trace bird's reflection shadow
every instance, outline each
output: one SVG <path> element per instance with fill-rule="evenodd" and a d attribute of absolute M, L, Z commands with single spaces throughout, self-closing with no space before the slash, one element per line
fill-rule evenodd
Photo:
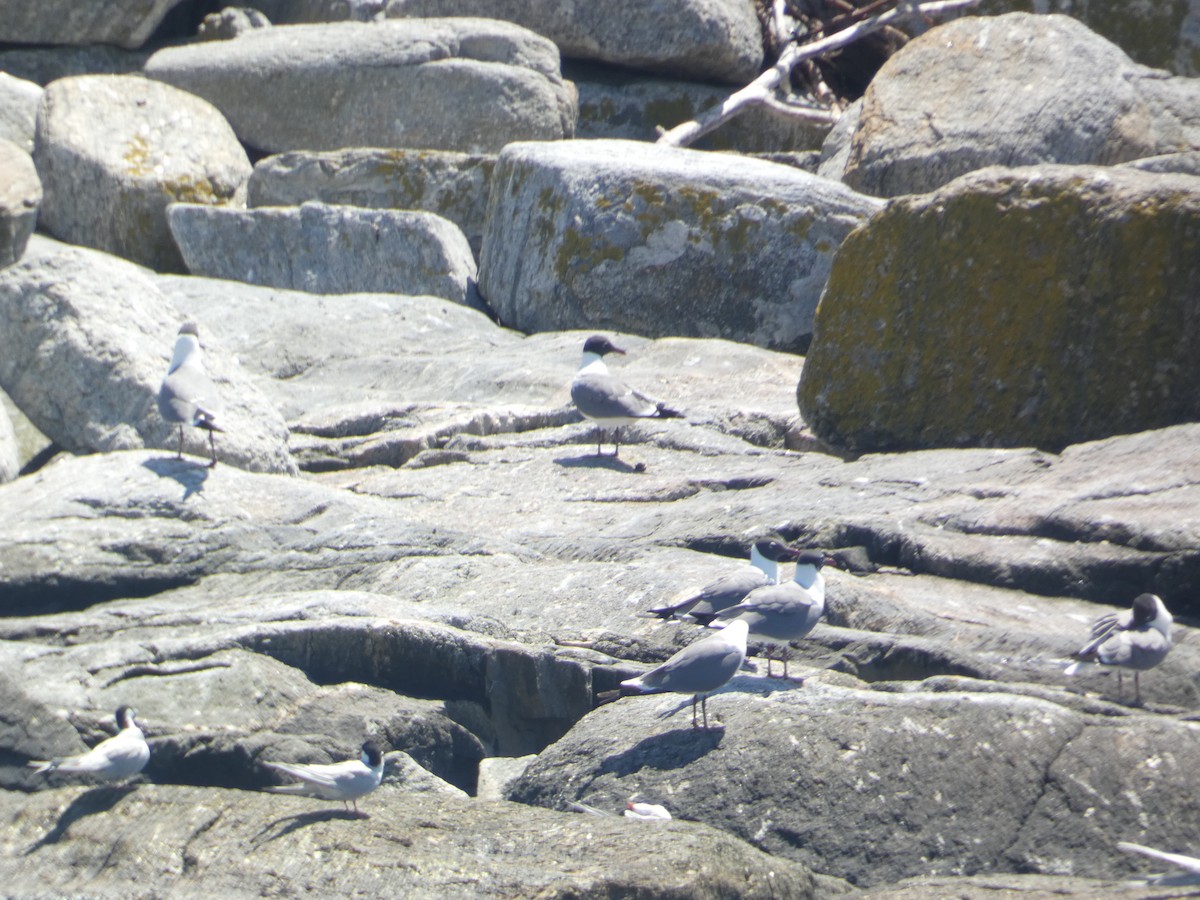
<path fill-rule="evenodd" d="M 124 797 L 136 790 L 136 785 L 129 784 L 116 786 L 99 786 L 85 792 L 74 799 L 60 815 L 54 827 L 28 849 L 25 855 L 29 855 L 46 846 L 55 844 L 64 837 L 73 823 L 87 816 L 109 811 Z"/>
<path fill-rule="evenodd" d="M 558 457 L 553 460 L 557 465 L 567 468 L 602 468 L 629 474 L 644 472 L 646 468 L 644 463 L 632 464 L 623 459 L 609 455 L 599 456 L 591 453 L 579 456 L 571 457 Z"/>
<path fill-rule="evenodd" d="M 194 494 L 202 492 L 206 481 L 212 469 L 207 465 L 187 459 L 180 460 L 174 457 L 165 457 L 145 461 L 141 464 L 160 477 L 167 477 L 176 481 L 184 487 L 184 494 L 182 500 L 186 501 Z"/>
<path fill-rule="evenodd" d="M 642 740 L 628 749 L 604 759 L 600 769 L 602 774 L 614 773 L 621 778 L 646 768 L 661 770 L 682 768 L 716 749 L 724 738 L 724 729 L 710 728 L 706 730 L 688 727 L 653 735 Z"/>
<path fill-rule="evenodd" d="M 358 820 L 370 818 L 367 813 L 337 808 L 325 809 L 285 816 L 267 823 L 252 839 L 252 844 L 259 845 L 278 839 L 294 832 L 301 828 L 324 822 L 336 820 Z"/>

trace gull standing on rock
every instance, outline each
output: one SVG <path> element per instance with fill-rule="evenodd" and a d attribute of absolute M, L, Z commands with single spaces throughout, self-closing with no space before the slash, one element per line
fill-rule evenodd
<path fill-rule="evenodd" d="M 679 651 L 664 663 L 638 677 L 621 682 L 620 690 L 601 693 L 598 698 L 602 704 L 621 697 L 660 693 L 675 693 L 692 694 L 693 728 L 699 728 L 697 720 L 697 704 L 699 700 L 703 716 L 703 729 L 708 730 L 706 704 L 707 696 L 725 685 L 738 671 L 745 659 L 748 628 L 745 622 L 735 620 L 716 634 L 693 643 Z"/>
<path fill-rule="evenodd" d="M 66 758 L 30 761 L 27 765 L 36 769 L 35 774 L 57 773 L 90 776 L 105 781 L 120 781 L 140 773 L 150 759 L 150 750 L 143 733 L 137 723 L 135 710 L 128 706 L 120 706 L 114 714 L 120 730 L 116 735 L 103 741 L 85 753 Z"/>
<path fill-rule="evenodd" d="M 216 423 L 219 404 L 216 389 L 203 367 L 197 324 L 188 321 L 179 330 L 169 370 L 161 385 L 158 397 L 158 407 L 163 419 L 169 423 L 179 425 L 178 459 L 182 459 L 184 425 L 207 430 L 209 434 L 211 457 L 210 467 L 216 467 L 214 432 L 223 431 Z"/>
<path fill-rule="evenodd" d="M 1173 619 L 1158 596 L 1146 592 L 1136 597 L 1130 610 L 1122 613 L 1113 613 L 1097 618 L 1091 629 L 1092 640 L 1074 654 L 1076 660 L 1064 672 L 1069 676 L 1094 665 L 1118 667 L 1118 688 L 1122 695 L 1121 670 L 1125 668 L 1134 670 L 1135 686 L 1135 703 L 1141 704 L 1139 673 L 1154 667 L 1163 661 L 1171 647 L 1170 629 Z"/>
<path fill-rule="evenodd" d="M 779 563 L 798 559 L 799 551 L 786 545 L 777 539 L 771 538 L 755 542 L 751 548 L 750 559 L 751 565 L 717 579 L 704 586 L 699 592 L 678 603 L 652 608 L 646 611 L 645 615 L 665 619 L 690 614 L 692 619 L 706 625 L 721 611 L 740 602 L 752 591 L 761 587 L 779 584 Z"/>
<path fill-rule="evenodd" d="M 624 355 L 625 351 L 613 345 L 609 339 L 601 335 L 592 335 L 584 344 L 581 365 L 571 385 L 571 397 L 579 412 L 597 424 L 597 456 L 601 455 L 602 439 L 606 430 L 613 431 L 614 457 L 619 456 L 620 432 L 622 427 L 644 419 L 680 418 L 682 414 L 638 391 L 611 375 L 603 359 L 606 354 L 615 353 Z"/>
<path fill-rule="evenodd" d="M 333 764 L 297 764 L 273 762 L 265 762 L 267 767 L 297 779 L 299 783 L 273 786 L 268 788 L 270 792 L 297 794 L 328 800 L 340 800 L 348 810 L 351 802 L 357 815 L 357 799 L 370 793 L 380 785 L 384 767 L 382 750 L 374 741 L 368 741 L 363 744 L 360 758 Z"/>
<path fill-rule="evenodd" d="M 766 641 L 772 646 L 781 644 L 780 657 L 783 662 L 783 679 L 788 677 L 788 643 L 808 636 L 823 615 L 825 603 L 825 581 L 820 569 L 823 565 L 834 564 L 834 560 L 820 551 L 810 550 L 798 553 L 794 578 L 790 582 L 762 587 L 751 592 L 739 603 L 718 612 L 707 624 L 712 628 L 722 627 L 732 622 L 744 622 L 753 636 Z M 767 677 L 772 677 L 771 666 L 772 656 L 767 653 Z"/>

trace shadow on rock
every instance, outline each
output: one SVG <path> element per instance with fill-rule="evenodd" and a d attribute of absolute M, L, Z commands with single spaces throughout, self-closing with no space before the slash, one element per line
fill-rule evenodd
<path fill-rule="evenodd" d="M 645 463 L 636 463 L 632 464 L 618 457 L 608 456 L 597 456 L 592 453 L 580 456 L 572 457 L 558 457 L 553 460 L 558 465 L 570 468 L 603 468 L 629 474 L 642 473 L 646 471 Z"/>
<path fill-rule="evenodd" d="M 252 843 L 257 846 L 285 836 L 301 828 L 323 822 L 341 819 L 348 820 L 369 819 L 369 814 L 337 808 L 335 809 L 325 809 L 283 817 L 267 823 L 252 839 Z M 267 834 L 277 826 L 281 826 L 274 834 Z"/>
<path fill-rule="evenodd" d="M 184 486 L 185 492 L 182 499 L 186 501 L 193 494 L 202 492 L 206 481 L 211 470 L 207 464 L 203 464 L 189 460 L 181 460 L 171 457 L 146 460 L 142 465 L 160 477 L 169 477 Z"/>
<path fill-rule="evenodd" d="M 73 823 L 87 816 L 109 811 L 124 797 L 136 790 L 136 785 L 96 787 L 75 798 L 59 817 L 53 829 L 35 843 L 26 852 L 26 856 L 33 853 L 45 846 L 55 844 L 64 837 Z"/>
<path fill-rule="evenodd" d="M 606 758 L 600 768 L 601 774 L 613 773 L 621 778 L 646 768 L 662 770 L 682 768 L 702 757 L 718 747 L 724 736 L 724 731 L 719 729 L 702 730 L 689 728 L 660 733 L 646 738 L 627 750 Z"/>

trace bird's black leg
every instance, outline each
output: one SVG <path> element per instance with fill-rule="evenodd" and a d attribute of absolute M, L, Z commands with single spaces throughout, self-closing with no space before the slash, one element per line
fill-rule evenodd
<path fill-rule="evenodd" d="M 614 458 L 619 457 L 619 451 L 621 430 L 619 426 L 614 431 Z"/>
<path fill-rule="evenodd" d="M 209 429 L 210 442 L 211 460 L 208 468 L 214 468 L 217 464 L 217 460 L 215 454 L 215 440 L 213 431 Z"/>
<path fill-rule="evenodd" d="M 693 718 L 693 729 L 696 729 L 698 727 L 697 722 L 697 700 L 699 699 L 699 695 L 694 695 L 692 700 Z"/>
<path fill-rule="evenodd" d="M 1140 706 L 1142 705 L 1142 699 L 1140 695 L 1140 672 L 1135 671 L 1135 705 Z"/>
<path fill-rule="evenodd" d="M 604 432 L 603 428 L 597 427 L 596 431 L 597 449 L 596 456 L 598 457 L 602 455 L 602 440 Z"/>
<path fill-rule="evenodd" d="M 183 437 L 183 433 L 182 424 L 178 425 L 179 434 L 179 438 L 177 454 L 177 459 L 182 461 Z"/>

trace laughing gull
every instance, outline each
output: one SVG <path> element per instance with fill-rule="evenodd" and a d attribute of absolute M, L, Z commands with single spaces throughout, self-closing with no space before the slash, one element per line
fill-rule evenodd
<path fill-rule="evenodd" d="M 1158 596 L 1144 593 L 1135 598 L 1131 609 L 1125 612 L 1108 614 L 1097 619 L 1091 629 L 1091 640 L 1073 655 L 1077 661 L 1068 666 L 1065 672 L 1068 676 L 1095 665 L 1118 667 L 1118 688 L 1122 695 L 1121 670 L 1125 668 L 1134 670 L 1135 684 L 1135 703 L 1141 704 L 1139 676 L 1141 671 L 1150 669 L 1162 662 L 1171 647 L 1170 629 L 1173 619 Z"/>
<path fill-rule="evenodd" d="M 747 624 L 750 634 L 767 642 L 770 646 L 781 645 L 780 656 L 783 662 L 783 679 L 788 677 L 788 643 L 803 638 L 811 632 L 823 614 L 825 602 L 825 580 L 820 570 L 823 565 L 833 564 L 834 560 L 820 551 L 810 550 L 798 553 L 794 578 L 789 582 L 759 588 L 751 592 L 739 603 L 718 612 L 708 625 L 713 628 L 740 621 Z M 767 676 L 772 677 L 771 667 L 772 655 L 767 652 Z"/>
<path fill-rule="evenodd" d="M 751 548 L 750 559 L 751 565 L 717 579 L 704 586 L 699 592 L 678 603 L 648 609 L 645 615 L 666 619 L 687 614 L 705 626 L 721 611 L 740 602 L 754 589 L 779 583 L 779 563 L 796 559 L 800 552 L 773 538 L 756 541 Z"/>
<path fill-rule="evenodd" d="M 118 781 L 132 777 L 144 768 L 150 757 L 150 750 L 143 733 L 136 722 L 134 710 L 128 706 L 120 706 L 114 714 L 120 730 L 116 735 L 103 741 L 85 753 L 70 757 L 45 761 L 38 760 L 30 761 L 27 765 L 36 769 L 35 774 L 61 773 L 87 775 L 105 781 Z"/>
<path fill-rule="evenodd" d="M 673 819 L 670 813 L 663 805 L 630 801 L 626 801 L 626 808 L 624 812 L 624 817 L 644 821 L 663 821 Z"/>
<path fill-rule="evenodd" d="M 209 434 L 211 455 L 210 467 L 216 467 L 214 432 L 223 431 L 215 422 L 219 406 L 216 389 L 203 367 L 197 325 L 188 321 L 179 330 L 169 370 L 161 385 L 158 397 L 158 408 L 165 422 L 179 425 L 178 459 L 182 459 L 184 425 L 207 430 Z"/>
<path fill-rule="evenodd" d="M 620 431 L 623 426 L 645 419 L 680 418 L 682 414 L 638 391 L 608 373 L 603 357 L 609 353 L 626 353 L 602 335 L 593 335 L 585 341 L 580 368 L 571 384 L 571 397 L 579 412 L 597 424 L 597 456 L 601 455 L 601 443 L 606 430 L 613 430 L 614 457 L 619 455 Z"/>
<path fill-rule="evenodd" d="M 697 641 L 682 649 L 665 662 L 640 676 L 621 682 L 619 691 L 606 692 L 598 696 L 602 703 L 619 697 L 671 692 L 675 693 L 692 694 L 693 728 L 700 727 L 697 722 L 697 703 L 700 703 L 703 716 L 703 729 L 708 730 L 706 703 L 708 695 L 725 685 L 738 671 L 745 659 L 748 628 L 746 622 L 736 621 L 729 624 L 718 633 Z"/>
<path fill-rule="evenodd" d="M 299 783 L 272 786 L 267 789 L 272 792 L 305 795 L 327 800 L 341 800 L 348 810 L 351 802 L 357 815 L 357 799 L 375 790 L 381 783 L 383 772 L 383 757 L 381 747 L 371 740 L 363 744 L 360 758 L 333 764 L 297 764 L 273 762 L 265 762 L 267 767 L 298 779 Z"/>

